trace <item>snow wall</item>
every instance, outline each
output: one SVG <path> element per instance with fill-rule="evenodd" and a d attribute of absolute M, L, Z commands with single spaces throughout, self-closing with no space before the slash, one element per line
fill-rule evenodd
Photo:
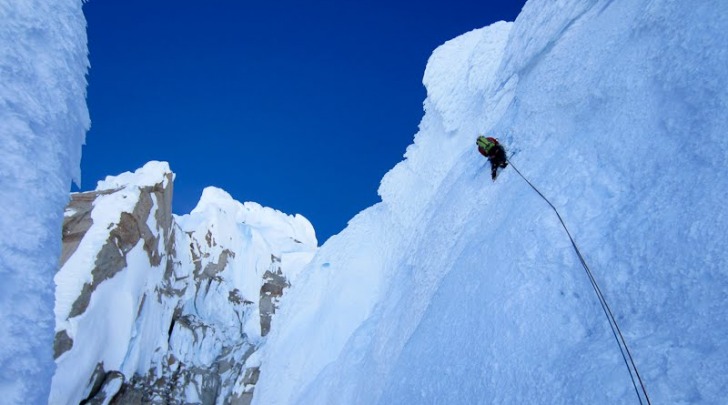
<path fill-rule="evenodd" d="M 254 404 L 486 403 L 639 403 L 604 313 L 556 215 L 510 166 L 492 183 L 487 162 L 475 150 L 476 134 L 496 135 L 506 146 L 512 163 L 557 206 L 591 268 L 624 333 L 653 403 L 721 403 L 728 395 L 728 236 L 728 137 L 728 3 L 722 0 L 690 2 L 665 0 L 530 0 L 514 23 L 500 22 L 449 41 L 434 52 L 423 75 L 428 94 L 420 129 L 402 161 L 383 178 L 379 192 L 383 201 L 354 217 L 344 231 L 327 242 L 285 298 L 266 347 Z"/>
<path fill-rule="evenodd" d="M 63 213 L 72 179 L 79 181 L 81 148 L 90 123 L 85 100 L 88 63 L 85 19 L 82 13 L 82 2 L 77 0 L 46 1 L 0 1 L 0 148 L 0 300 L 0 402 L 7 404 L 46 404 L 54 364 L 52 352 L 54 332 L 54 293 L 53 276 L 57 268 L 61 242 L 60 237 Z"/>

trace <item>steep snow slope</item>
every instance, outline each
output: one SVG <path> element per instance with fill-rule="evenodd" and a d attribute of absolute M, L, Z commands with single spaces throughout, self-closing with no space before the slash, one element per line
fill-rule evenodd
<path fill-rule="evenodd" d="M 110 177 L 99 183 L 96 191 L 73 194 L 64 221 L 62 266 L 56 276 L 56 336 L 54 349 L 57 362 L 49 404 L 74 404 L 86 400 L 92 403 L 249 403 L 257 377 L 259 364 L 254 354 L 268 332 L 279 297 L 313 256 L 317 243 L 311 224 L 300 215 L 290 216 L 254 203 L 240 204 L 222 190 L 210 187 L 205 189 L 198 205 L 190 214 L 179 217 L 171 214 L 173 174 L 165 162 L 150 162 L 136 171 Z"/>
<path fill-rule="evenodd" d="M 82 143 L 90 123 L 85 102 L 86 83 L 85 76 L 88 66 L 85 23 L 80 0 L 44 1 L 0 1 L 0 188 L 0 320 L 0 401 L 4 404 L 45 404 L 54 367 L 52 353 L 54 300 L 52 278 L 56 270 L 60 249 L 59 235 L 71 180 L 80 181 L 79 167 Z"/>
<path fill-rule="evenodd" d="M 360 213 L 341 234 L 328 240 L 284 300 L 265 350 L 255 404 L 324 403 L 639 403 L 603 312 L 559 222 L 549 206 L 509 167 L 492 184 L 485 161 L 474 149 L 476 133 L 495 134 L 506 145 L 512 162 L 558 207 L 615 312 L 654 403 L 721 403 L 728 395 L 728 313 L 728 239 L 724 231 L 728 225 L 728 138 L 728 4 L 722 1 L 683 2 L 666 0 L 560 1 L 529 1 L 514 24 L 500 23 L 464 35 L 441 46 L 432 55 L 423 78 L 429 93 L 420 130 L 402 162 L 384 177 L 380 190 L 382 202 Z"/>

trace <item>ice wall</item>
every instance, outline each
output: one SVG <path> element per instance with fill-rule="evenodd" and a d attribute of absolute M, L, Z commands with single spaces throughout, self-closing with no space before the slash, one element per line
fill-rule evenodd
<path fill-rule="evenodd" d="M 5 404 L 45 404 L 54 367 L 52 352 L 54 291 L 53 276 L 57 268 L 60 251 L 60 235 L 63 213 L 72 179 L 79 181 L 81 146 L 90 123 L 85 102 L 86 83 L 85 76 L 88 66 L 85 21 L 79 0 L 49 1 L 0 1 L 0 137 L 0 280 L 0 320 L 0 397 Z"/>
<path fill-rule="evenodd" d="M 723 1 L 529 1 L 514 24 L 500 23 L 462 35 L 435 50 L 423 78 L 429 93 L 420 130 L 402 162 L 386 175 L 379 190 L 383 201 L 356 216 L 345 231 L 328 241 L 286 298 L 267 344 L 255 404 L 327 403 L 639 403 L 602 310 L 560 224 L 547 205 L 510 167 L 492 184 L 484 159 L 474 149 L 478 132 L 498 136 L 507 147 L 511 160 L 559 209 L 596 276 L 626 336 L 653 403 L 721 403 L 728 395 L 728 349 L 723 343 L 728 335 L 728 249 L 726 200 L 728 196 L 728 71 L 728 6 Z"/>

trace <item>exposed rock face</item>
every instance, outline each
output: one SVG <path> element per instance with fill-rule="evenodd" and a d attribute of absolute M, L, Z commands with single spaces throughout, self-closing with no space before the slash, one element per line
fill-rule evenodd
<path fill-rule="evenodd" d="M 266 271 L 263 277 L 264 283 L 260 291 L 260 299 L 259 308 L 261 319 L 261 336 L 267 335 L 270 330 L 270 323 L 277 307 L 277 303 L 279 299 L 283 294 L 283 290 L 290 286 L 280 266 L 281 260 L 271 254 L 271 268 Z"/>
<path fill-rule="evenodd" d="M 302 216 L 292 217 L 253 203 L 240 204 L 221 190 L 208 188 L 192 214 L 178 217 L 171 214 L 173 175 L 165 163 L 151 162 L 142 169 L 100 182 L 97 191 L 73 194 L 64 221 L 62 266 L 56 277 L 57 288 L 55 353 L 58 370 L 53 381 L 50 402 L 100 404 L 157 403 L 250 404 L 260 365 L 251 359 L 269 331 L 278 300 L 295 276 L 311 258 L 317 246 L 312 227 Z"/>

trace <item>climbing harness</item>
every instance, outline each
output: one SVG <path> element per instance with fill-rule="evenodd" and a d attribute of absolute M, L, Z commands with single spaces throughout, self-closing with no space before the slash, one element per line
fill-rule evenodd
<path fill-rule="evenodd" d="M 601 306 L 607 318 L 625 364 L 629 372 L 631 380 L 640 404 L 643 404 L 643 395 L 648 405 L 651 405 L 646 389 L 630 351 L 629 351 L 626 341 L 608 304 L 598 284 L 566 225 L 560 214 L 553 204 L 525 177 L 509 159 L 506 159 L 511 166 L 526 183 L 553 209 L 567 234 L 598 298 Z M 639 383 L 641 388 L 642 396 L 635 380 L 635 375 Z"/>

